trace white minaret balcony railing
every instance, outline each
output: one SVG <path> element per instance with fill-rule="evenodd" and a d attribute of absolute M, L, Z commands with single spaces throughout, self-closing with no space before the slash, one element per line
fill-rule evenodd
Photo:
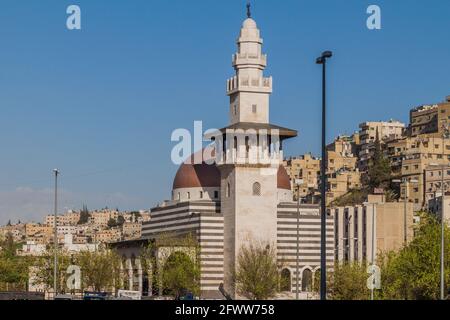
<path fill-rule="evenodd" d="M 235 76 L 227 80 L 227 94 L 229 95 L 235 93 L 239 91 L 253 92 L 266 93 L 272 93 L 272 77 L 263 77 L 259 78 L 241 77 Z"/>
<path fill-rule="evenodd" d="M 232 66 L 235 67 L 241 65 L 257 65 L 265 68 L 267 65 L 267 55 L 265 54 L 260 54 L 262 55 L 257 54 L 243 53 L 237 53 L 232 56 Z"/>

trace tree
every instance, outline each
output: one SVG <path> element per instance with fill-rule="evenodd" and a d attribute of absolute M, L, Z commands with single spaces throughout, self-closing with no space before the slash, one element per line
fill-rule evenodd
<path fill-rule="evenodd" d="M 251 242 L 249 245 L 241 247 L 237 259 L 237 266 L 234 278 L 236 289 L 239 294 L 251 300 L 259 300 L 268 299 L 274 297 L 278 290 L 280 282 L 279 267 L 277 263 L 276 247 L 261 243 Z"/>
<path fill-rule="evenodd" d="M 116 227 L 118 224 L 116 220 L 112 218 L 110 218 L 107 223 L 107 226 L 110 228 Z"/>
<path fill-rule="evenodd" d="M 381 278 L 382 284 L 381 297 L 385 299 L 417 299 L 422 300 L 435 299 L 439 299 L 440 295 L 440 252 L 441 224 L 435 217 L 428 214 L 422 214 L 420 224 L 415 233 L 415 237 L 408 245 L 398 252 L 391 252 L 380 255 L 379 263 L 382 268 Z M 445 225 L 445 274 L 446 284 L 450 283 L 450 262 L 448 258 L 450 250 L 450 229 Z"/>
<path fill-rule="evenodd" d="M 142 263 L 145 270 L 153 269 L 154 276 L 153 277 L 156 281 L 153 287 L 158 290 L 159 288 L 165 294 L 171 295 L 176 299 L 178 299 L 187 293 L 191 293 L 197 296 L 200 295 L 200 248 L 198 242 L 194 236 L 190 234 L 183 236 L 176 236 L 169 234 L 165 234 L 153 241 L 149 245 L 143 252 L 141 256 Z"/>
<path fill-rule="evenodd" d="M 370 161 L 368 173 L 368 185 L 370 189 L 370 192 L 372 192 L 374 188 L 388 188 L 390 184 L 391 180 L 391 169 L 389 160 L 385 156 L 382 151 L 381 144 L 378 138 L 375 141 L 375 146 L 374 153 Z"/>
<path fill-rule="evenodd" d="M 117 226 L 122 226 L 125 222 L 125 218 L 121 215 L 119 215 L 117 219 Z"/>
<path fill-rule="evenodd" d="M 81 211 L 80 212 L 80 218 L 78 222 L 78 224 L 84 224 L 88 222 L 90 217 L 90 214 L 88 210 L 86 205 L 83 205 L 83 207 Z"/>
<path fill-rule="evenodd" d="M 336 300 L 367 300 L 370 295 L 370 291 L 367 287 L 367 280 L 369 275 L 367 273 L 367 264 L 358 262 L 347 262 L 345 263 L 336 263 L 333 272 L 330 272 L 327 281 L 328 293 L 331 299 Z M 318 290 L 319 286 L 314 288 Z"/>
<path fill-rule="evenodd" d="M 118 254 L 113 250 L 102 249 L 94 252 L 88 251 L 83 251 L 74 256 L 75 263 L 81 268 L 82 286 L 84 288 L 89 288 L 95 291 L 108 291 L 112 289 L 116 290 L 120 288 L 122 274 L 120 264 L 121 266 L 121 260 Z"/>
<path fill-rule="evenodd" d="M 33 285 L 42 285 L 47 290 L 53 288 L 54 282 L 54 248 L 51 248 L 43 255 L 36 258 L 34 262 L 32 267 L 32 271 Z M 65 279 L 66 273 L 68 266 L 72 264 L 71 257 L 67 252 L 59 249 L 57 254 L 58 260 L 57 280 L 58 292 L 65 292 Z"/>
<path fill-rule="evenodd" d="M 13 238 L 11 234 L 7 234 L 6 239 L 0 242 L 0 290 L 25 290 L 27 286 L 28 281 L 28 277 L 29 257 L 21 257 L 16 255 L 17 244 L 14 243 Z"/>

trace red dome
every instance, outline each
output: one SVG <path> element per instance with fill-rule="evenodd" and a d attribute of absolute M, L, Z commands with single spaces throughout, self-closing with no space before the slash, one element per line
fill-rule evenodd
<path fill-rule="evenodd" d="M 283 165 L 280 165 L 277 174 L 277 188 L 280 189 L 284 189 L 291 190 L 291 185 L 289 176 Z"/>
<path fill-rule="evenodd" d="M 209 165 L 203 162 L 202 164 L 189 164 L 183 163 L 178 170 L 174 179 L 173 185 L 173 189 L 184 188 L 193 188 L 200 187 L 204 188 L 209 187 L 220 187 L 220 172 L 215 164 Z"/>

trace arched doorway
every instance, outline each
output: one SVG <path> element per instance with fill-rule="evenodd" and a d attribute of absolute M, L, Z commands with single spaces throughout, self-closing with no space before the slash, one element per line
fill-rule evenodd
<path fill-rule="evenodd" d="M 286 268 L 281 271 L 280 287 L 280 291 L 283 292 L 290 292 L 291 290 L 291 273 L 289 269 Z"/>

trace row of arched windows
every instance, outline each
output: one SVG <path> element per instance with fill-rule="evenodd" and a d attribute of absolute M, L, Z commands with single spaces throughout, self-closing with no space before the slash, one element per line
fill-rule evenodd
<path fill-rule="evenodd" d="M 303 270 L 301 278 L 301 291 L 304 292 L 311 292 L 313 289 L 313 272 L 308 268 L 307 268 Z M 292 291 L 292 282 L 291 271 L 286 268 L 281 271 L 281 275 L 280 290 L 283 292 Z M 320 269 L 319 269 L 315 272 L 320 275 Z"/>

